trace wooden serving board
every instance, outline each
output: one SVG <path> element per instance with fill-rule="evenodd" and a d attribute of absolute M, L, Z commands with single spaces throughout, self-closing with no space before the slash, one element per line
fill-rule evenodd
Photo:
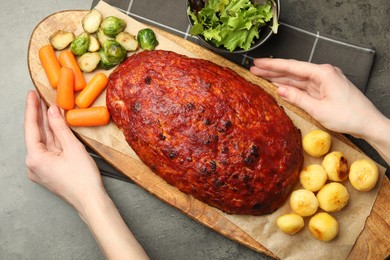
<path fill-rule="evenodd" d="M 288 252 L 278 251 L 266 241 L 275 237 L 259 238 L 246 223 L 256 223 L 257 218 L 251 217 L 229 216 L 189 196 L 182 193 L 168 184 L 150 171 L 135 155 L 123 148 L 127 146 L 121 138 L 107 143 L 104 138 L 105 134 L 110 135 L 118 129 L 111 125 L 107 127 L 89 129 L 73 128 L 74 132 L 80 139 L 119 171 L 129 177 L 138 185 L 167 203 L 181 210 L 187 215 L 208 227 L 235 241 L 274 258 L 283 258 L 288 256 Z M 372 202 L 373 208 L 361 230 L 358 230 L 352 244 L 343 258 L 358 259 L 382 259 L 390 255 L 390 207 L 387 199 L 390 195 L 390 182 L 385 176 L 381 184 L 377 189 Z M 89 11 L 77 10 L 54 13 L 44 19 L 34 30 L 30 40 L 28 52 L 28 64 L 31 77 L 37 90 L 48 105 L 55 103 L 55 92 L 49 85 L 39 61 L 38 54 L 39 48 L 48 43 L 49 36 L 58 29 L 64 29 L 72 31 L 80 30 L 80 24 L 82 17 Z M 250 81 L 262 87 L 276 98 L 278 102 L 293 113 L 297 117 L 314 127 L 323 128 L 303 111 L 289 104 L 278 98 L 273 85 L 266 81 L 254 76 L 245 69 L 197 45 L 153 27 L 164 49 L 182 52 L 191 56 L 204 58 L 212 61 L 220 65 L 229 67 Z M 344 136 L 332 132 L 333 137 L 342 146 L 360 153 Z M 102 2 L 96 7 L 109 12 L 114 12 L 114 8 Z M 131 27 L 144 26 L 126 16 L 127 22 L 137 24 Z M 320 248 L 330 245 L 319 241 L 316 245 Z M 98 102 L 104 102 L 104 96 Z M 302 239 L 311 239 L 302 235 Z M 332 255 L 331 250 L 325 249 Z M 87 78 L 92 76 L 86 74 Z"/>

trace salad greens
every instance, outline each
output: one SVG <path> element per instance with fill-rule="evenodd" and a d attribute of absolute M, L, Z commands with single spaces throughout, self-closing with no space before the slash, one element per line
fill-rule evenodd
<path fill-rule="evenodd" d="M 230 51 L 234 51 L 237 47 L 245 50 L 249 49 L 254 41 L 259 38 L 259 34 L 260 28 L 264 26 L 275 16 L 272 29 L 275 34 L 278 26 L 275 2 L 272 0 L 267 1 L 265 5 L 255 5 L 249 0 L 208 0 L 203 8 L 199 12 L 193 11 L 188 7 L 187 13 L 193 21 L 193 25 L 190 31 L 190 35 L 202 35 L 206 41 L 210 41 L 217 47 L 223 46 Z"/>

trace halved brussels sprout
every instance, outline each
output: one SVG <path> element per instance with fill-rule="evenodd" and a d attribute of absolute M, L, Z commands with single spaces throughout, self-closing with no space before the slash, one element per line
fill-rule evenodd
<path fill-rule="evenodd" d="M 88 52 L 97 52 L 100 48 L 100 44 L 98 40 L 97 40 L 95 36 L 91 35 L 90 36 L 90 46 L 89 44 Z"/>
<path fill-rule="evenodd" d="M 115 38 L 115 40 L 123 46 L 126 50 L 127 51 L 133 51 L 137 50 L 139 46 L 138 41 L 134 38 L 136 37 L 128 32 L 120 32 Z"/>
<path fill-rule="evenodd" d="M 100 27 L 103 31 L 105 35 L 112 37 L 115 37 L 119 32 L 123 31 L 126 26 L 126 22 L 124 20 L 114 16 L 109 16 L 103 20 L 100 26 Z"/>
<path fill-rule="evenodd" d="M 85 15 L 82 21 L 82 26 L 85 31 L 89 33 L 93 33 L 97 31 L 102 21 L 102 15 L 99 11 L 94 9 L 95 10 L 90 11 L 87 15 Z"/>
<path fill-rule="evenodd" d="M 153 30 L 149 29 L 150 28 L 146 28 L 140 30 L 137 35 L 137 39 L 139 43 L 141 48 L 145 50 L 154 50 L 155 48 L 159 43 Z"/>
<path fill-rule="evenodd" d="M 71 42 L 70 49 L 76 56 L 80 56 L 87 52 L 88 49 L 90 44 L 90 37 L 88 33 L 86 32 L 84 32 L 80 34 Z"/>
<path fill-rule="evenodd" d="M 58 30 L 49 37 L 50 44 L 52 45 L 54 49 L 59 50 L 65 49 L 65 48 L 69 46 L 69 45 L 75 38 L 75 36 L 73 32 L 66 31 L 62 30 Z"/>
<path fill-rule="evenodd" d="M 114 40 L 114 38 L 112 37 L 110 37 L 104 34 L 103 30 L 100 28 L 99 28 L 96 35 L 97 35 L 97 38 L 100 44 L 100 45 L 104 45 L 102 44 L 107 40 Z"/>
<path fill-rule="evenodd" d="M 96 69 L 101 59 L 100 55 L 96 52 L 88 52 L 79 57 L 78 62 L 80 69 L 85 72 L 91 72 Z"/>

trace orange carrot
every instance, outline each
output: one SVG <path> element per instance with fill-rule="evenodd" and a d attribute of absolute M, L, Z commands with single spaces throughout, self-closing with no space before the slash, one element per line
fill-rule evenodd
<path fill-rule="evenodd" d="M 69 125 L 72 126 L 100 126 L 108 124 L 110 120 L 110 115 L 108 111 L 107 107 L 101 106 L 97 106 L 99 107 L 93 107 L 81 109 L 76 109 L 68 110 L 66 114 L 66 119 Z"/>
<path fill-rule="evenodd" d="M 76 59 L 72 52 L 69 50 L 63 50 L 65 51 L 61 51 L 58 58 L 59 58 L 60 65 L 64 67 L 68 67 L 72 69 L 74 73 L 74 78 L 75 82 L 74 85 L 74 89 L 76 92 L 81 90 L 86 86 L 86 82 L 84 78 L 84 76 L 80 69 Z"/>
<path fill-rule="evenodd" d="M 65 110 L 69 110 L 74 108 L 74 75 L 73 70 L 67 67 L 62 67 L 60 71 L 60 75 L 59 80 L 57 86 L 57 105 L 61 108 Z"/>
<path fill-rule="evenodd" d="M 77 97 L 75 102 L 78 107 L 82 108 L 86 108 L 90 106 L 96 99 L 105 88 L 108 82 L 108 78 L 107 77 L 104 73 L 101 72 L 94 75 L 92 79 L 88 82 L 85 88 L 81 91 Z"/>
<path fill-rule="evenodd" d="M 48 79 L 50 84 L 53 88 L 56 88 L 58 83 L 61 66 L 58 60 L 54 50 L 52 46 L 50 44 L 44 46 L 40 48 L 38 52 L 40 61 Z"/>

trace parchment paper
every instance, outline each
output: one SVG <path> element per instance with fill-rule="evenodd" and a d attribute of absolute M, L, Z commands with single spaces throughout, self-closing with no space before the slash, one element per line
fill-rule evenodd
<path fill-rule="evenodd" d="M 218 211 L 225 217 L 245 231 L 257 241 L 282 259 L 335 259 L 345 259 L 348 255 L 364 226 L 366 219 L 370 213 L 380 186 L 385 170 L 382 166 L 378 165 L 380 172 L 380 179 L 375 189 L 369 192 L 358 192 L 346 181 L 344 182 L 350 194 L 350 200 L 348 204 L 342 211 L 332 214 L 339 223 L 339 235 L 333 240 L 329 242 L 321 242 L 313 238 L 307 226 L 310 217 L 305 218 L 305 227 L 299 233 L 292 236 L 285 234 L 278 230 L 276 223 L 276 218 L 285 213 L 291 212 L 288 202 L 274 213 L 266 216 L 249 216 L 231 215 Z M 125 140 L 121 131 L 111 122 L 105 127 L 73 127 L 74 131 L 139 160 L 137 156 Z M 127 21 L 126 31 L 136 35 L 139 30 L 146 26 L 127 16 L 104 2 L 100 2 L 96 7 L 104 16 L 113 15 L 123 18 Z M 341 151 L 351 164 L 356 159 L 368 158 L 365 155 L 333 136 L 331 151 Z M 193 53 L 171 41 L 161 35 L 157 35 L 159 43 L 157 49 L 171 50 L 192 57 L 198 57 L 196 53 Z M 286 112 L 301 131 L 303 135 L 317 127 L 285 107 Z M 304 164 L 307 165 L 315 163 L 320 164 L 322 160 L 309 157 L 305 154 Z M 104 91 L 92 106 L 105 105 L 105 93 Z M 49 86 L 45 73 L 38 75 L 39 81 Z M 55 103 L 55 90 L 50 90 L 54 93 L 48 98 L 50 103 Z M 86 81 L 92 77 L 94 73 L 86 74 Z M 80 27 L 76 34 L 82 30 L 80 20 Z M 296 188 L 301 188 L 299 183 Z M 107 75 L 112 71 L 106 71 Z"/>

